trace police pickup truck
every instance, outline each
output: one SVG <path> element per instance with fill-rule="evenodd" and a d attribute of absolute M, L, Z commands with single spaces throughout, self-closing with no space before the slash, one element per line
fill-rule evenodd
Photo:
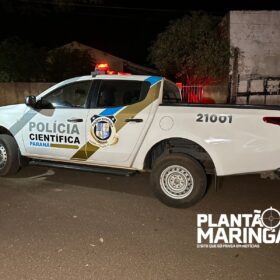
<path fill-rule="evenodd" d="M 167 205 L 177 207 L 187 207 L 199 201 L 207 190 L 207 174 L 213 174 L 217 177 L 235 174 L 256 173 L 264 173 L 279 177 L 280 169 L 280 109 L 276 106 L 255 106 L 182 104 L 180 89 L 172 82 L 162 77 L 154 76 L 120 75 L 94 75 L 70 79 L 57 84 L 37 96 L 26 97 L 25 104 L 13 105 L 0 108 L 0 176 L 15 174 L 25 163 L 90 171 L 128 175 L 137 172 L 151 172 L 151 184 L 157 197 Z"/>

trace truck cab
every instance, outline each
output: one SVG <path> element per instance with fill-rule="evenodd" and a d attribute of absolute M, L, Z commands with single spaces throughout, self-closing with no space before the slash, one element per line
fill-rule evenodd
<path fill-rule="evenodd" d="M 95 77 L 87 76 L 69 80 L 57 85 L 38 96 L 34 106 L 27 106 L 24 119 L 20 121 L 20 130 L 15 132 L 16 138 L 21 148 L 21 153 L 25 156 L 35 158 L 41 158 L 102 165 L 126 168 L 131 168 L 133 159 L 152 121 L 159 102 L 159 96 L 163 78 L 159 77 L 112 75 L 96 75 Z"/>

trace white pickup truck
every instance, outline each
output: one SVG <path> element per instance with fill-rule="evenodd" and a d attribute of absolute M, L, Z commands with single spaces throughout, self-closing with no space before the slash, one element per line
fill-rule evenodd
<path fill-rule="evenodd" d="M 27 161 L 33 164 L 126 175 L 139 171 L 151 171 L 151 183 L 158 198 L 169 206 L 180 207 L 187 207 L 197 202 L 204 196 L 207 186 L 207 174 L 213 174 L 218 177 L 235 174 L 256 173 L 266 172 L 279 176 L 280 170 L 280 108 L 276 106 L 201 105 L 195 104 L 182 104 L 180 91 L 175 84 L 161 77 L 155 76 L 115 75 L 99 75 L 94 74 L 64 81 L 50 88 L 39 95 L 27 97 L 25 104 L 8 106 L 0 108 L 0 176 L 15 174 Z"/>

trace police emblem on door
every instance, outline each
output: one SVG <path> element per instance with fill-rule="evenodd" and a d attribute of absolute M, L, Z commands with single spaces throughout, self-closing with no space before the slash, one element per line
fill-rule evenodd
<path fill-rule="evenodd" d="M 112 132 L 112 130 L 109 123 L 105 121 L 101 121 L 97 123 L 96 124 L 94 128 L 94 133 L 97 138 L 102 141 L 103 141 L 107 140 L 110 136 Z"/>
<path fill-rule="evenodd" d="M 106 146 L 115 144 L 118 142 L 118 138 L 116 132 L 115 124 L 116 120 L 114 116 L 104 116 L 94 115 L 91 119 L 91 124 L 89 142 L 94 145 L 101 147 L 105 147 Z"/>

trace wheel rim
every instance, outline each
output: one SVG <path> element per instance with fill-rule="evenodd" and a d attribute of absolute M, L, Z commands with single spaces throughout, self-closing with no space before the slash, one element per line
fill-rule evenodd
<path fill-rule="evenodd" d="M 181 199 L 185 198 L 189 196 L 193 190 L 194 184 L 194 180 L 190 172 L 184 167 L 177 165 L 172 165 L 163 170 L 160 177 L 160 185 L 163 192 L 168 196 L 174 199 Z"/>
<path fill-rule="evenodd" d="M 0 169 L 3 169 L 6 165 L 8 157 L 7 156 L 7 152 L 5 148 L 1 143 L 0 146 Z"/>

